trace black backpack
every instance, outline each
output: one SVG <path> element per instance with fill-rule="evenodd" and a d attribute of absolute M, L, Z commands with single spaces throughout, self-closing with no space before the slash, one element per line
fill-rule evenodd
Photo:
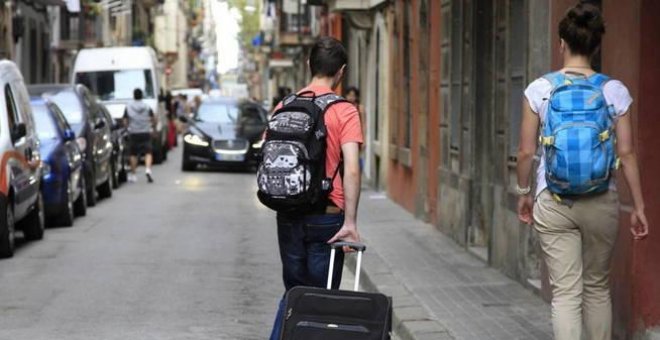
<path fill-rule="evenodd" d="M 258 191 L 257 196 L 262 203 L 273 210 L 283 213 L 305 213 L 328 204 L 328 196 L 332 189 L 332 182 L 339 172 L 341 161 L 331 178 L 326 175 L 326 140 L 327 132 L 323 115 L 331 105 L 347 101 L 343 98 L 333 93 L 316 96 L 310 90 L 302 93 L 288 96 L 282 102 L 282 107 L 275 112 L 269 121 L 265 141 L 262 147 L 262 160 L 257 173 Z"/>

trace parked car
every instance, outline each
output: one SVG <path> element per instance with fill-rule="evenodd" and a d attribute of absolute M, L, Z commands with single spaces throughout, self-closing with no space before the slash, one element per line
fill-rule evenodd
<path fill-rule="evenodd" d="M 97 190 L 100 198 L 107 198 L 112 196 L 112 189 L 111 162 L 112 150 L 111 131 L 103 115 L 101 107 L 84 85 L 77 85 L 43 84 L 29 86 L 28 89 L 33 96 L 46 96 L 59 107 L 76 136 L 76 140 L 83 154 L 83 170 L 87 191 L 87 200 L 88 206 L 94 206 L 97 201 Z"/>
<path fill-rule="evenodd" d="M 75 133 L 68 124 L 63 114 L 56 104 L 47 99 L 33 98 L 31 103 L 36 130 L 40 141 L 40 152 L 43 164 L 41 190 L 44 202 L 47 220 L 52 224 L 64 226 L 73 226 L 75 216 L 85 216 L 87 203 L 85 179 L 83 175 L 83 161 L 82 154 L 76 140 Z"/>
<path fill-rule="evenodd" d="M 107 123 L 111 128 L 112 134 L 111 136 L 113 148 L 111 161 L 112 175 L 112 180 L 113 188 L 118 188 L 120 184 L 126 182 L 129 166 L 129 162 L 128 133 L 122 122 L 114 119 L 111 116 L 105 105 L 100 104 L 103 116 Z"/>
<path fill-rule="evenodd" d="M 22 76 L 14 63 L 3 59 L 0 63 L 0 86 L 3 92 L 0 107 L 0 151 L 2 155 L 0 169 L 0 257 L 4 258 L 13 256 L 14 252 L 15 229 L 22 229 L 26 240 L 37 240 L 43 238 L 45 222 L 43 197 L 40 191 L 42 167 L 41 163 L 39 143 L 33 120 L 29 99 Z"/>
<path fill-rule="evenodd" d="M 184 133 L 184 141 L 182 165 L 182 170 L 187 171 L 194 170 L 198 164 L 247 167 L 259 162 L 264 132 L 267 126 L 267 112 L 257 103 L 249 101 L 239 101 L 229 98 L 208 98 L 202 102 L 198 111 L 191 119 L 181 118 L 188 122 L 188 127 Z"/>
<path fill-rule="evenodd" d="M 164 103 L 159 101 L 158 96 L 161 92 L 160 76 L 163 72 L 155 52 L 151 47 L 112 47 L 110 48 L 90 48 L 82 49 L 78 54 L 75 61 L 72 80 L 72 84 L 83 84 L 91 90 L 108 109 L 114 120 L 121 120 L 124 114 L 126 105 L 132 101 L 134 89 L 139 88 L 143 91 L 144 97 L 143 101 L 151 108 L 157 118 L 156 128 L 152 136 L 152 140 L 154 163 L 158 164 L 166 160 L 169 147 L 167 142 L 168 132 L 167 112 Z"/>

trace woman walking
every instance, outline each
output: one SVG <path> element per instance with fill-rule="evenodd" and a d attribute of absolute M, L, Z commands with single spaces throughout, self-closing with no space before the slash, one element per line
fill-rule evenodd
<path fill-rule="evenodd" d="M 598 8 L 592 5 L 581 3 L 570 9 L 559 25 L 560 48 L 563 58 L 563 68 L 533 81 L 525 91 L 518 163 L 518 216 L 523 223 L 532 224 L 538 232 L 544 259 L 548 267 L 553 296 L 552 301 L 552 319 L 555 338 L 561 340 L 581 340 L 583 329 L 587 339 L 611 340 L 612 308 L 609 287 L 610 260 L 618 233 L 618 198 L 614 187 L 613 172 L 619 165 L 631 191 L 634 207 L 631 216 L 632 235 L 638 241 L 648 235 L 648 225 L 645 215 L 637 160 L 633 146 L 632 125 L 629 110 L 632 99 L 625 85 L 593 70 L 591 66 L 591 58 L 600 48 L 602 36 L 605 32 L 604 21 Z M 542 144 L 543 154 L 537 173 L 536 191 L 532 192 L 530 177 L 538 141 Z"/>

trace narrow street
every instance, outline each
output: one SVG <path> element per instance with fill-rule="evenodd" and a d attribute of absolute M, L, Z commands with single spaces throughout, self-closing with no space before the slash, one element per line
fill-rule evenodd
<path fill-rule="evenodd" d="M 112 199 L 102 201 L 71 228 L 48 229 L 44 241 L 25 244 L 19 247 L 14 258 L 0 263 L 0 339 L 265 339 L 269 333 L 278 298 L 282 291 L 279 275 L 280 268 L 273 215 L 255 199 L 254 174 L 202 171 L 183 174 L 180 169 L 180 149 L 176 149 L 165 164 L 154 169 L 156 183 L 150 186 L 141 174 L 138 184 L 126 185 L 115 191 Z"/>

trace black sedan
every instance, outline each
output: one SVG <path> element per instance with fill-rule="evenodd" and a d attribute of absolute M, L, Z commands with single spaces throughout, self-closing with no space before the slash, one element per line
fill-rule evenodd
<path fill-rule="evenodd" d="M 189 124 L 183 135 L 184 142 L 182 166 L 183 171 L 195 170 L 198 164 L 204 164 L 210 166 L 236 166 L 245 168 L 257 164 L 260 158 L 263 135 L 267 125 L 267 112 L 257 103 L 249 101 L 239 101 L 228 98 L 214 98 L 203 101 L 196 113 L 191 119 L 183 119 Z"/>

